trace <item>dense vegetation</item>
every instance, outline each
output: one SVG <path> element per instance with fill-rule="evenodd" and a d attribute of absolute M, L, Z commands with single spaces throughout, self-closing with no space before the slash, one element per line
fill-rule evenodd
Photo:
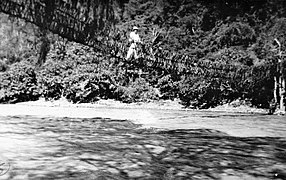
<path fill-rule="evenodd" d="M 75 103 L 88 102 L 94 102 L 101 98 L 110 98 L 126 102 L 132 102 L 180 98 L 185 106 L 195 108 L 207 108 L 238 99 L 243 99 L 258 107 L 268 107 L 273 97 L 274 76 L 276 71 L 277 51 L 273 42 L 274 38 L 278 38 L 282 45 L 282 51 L 285 51 L 286 23 L 286 2 L 281 0 L 266 0 L 262 1 L 254 0 L 217 0 L 213 1 L 193 0 L 180 0 L 176 1 L 166 0 L 121 0 L 114 4 L 115 14 L 115 26 L 103 42 L 104 51 L 97 51 L 93 48 L 72 42 L 52 34 L 48 34 L 48 53 L 44 64 L 37 66 L 38 58 L 42 54 L 38 52 L 41 46 L 42 30 L 24 21 L 1 14 L 0 20 L 1 24 L 0 31 L 1 40 L 0 49 L 0 103 L 12 103 L 37 99 L 42 96 L 48 100 L 58 99 L 62 96 Z M 127 38 L 133 25 L 140 26 L 140 34 L 144 42 L 140 50 L 140 58 L 136 60 L 124 61 L 129 44 Z"/>

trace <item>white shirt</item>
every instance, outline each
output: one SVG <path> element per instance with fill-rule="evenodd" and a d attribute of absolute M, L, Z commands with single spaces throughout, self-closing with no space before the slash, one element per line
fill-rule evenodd
<path fill-rule="evenodd" d="M 133 42 L 138 43 L 136 42 L 141 42 L 141 40 L 139 36 L 139 34 L 138 34 L 133 31 L 130 33 L 129 41 L 132 42 L 133 45 Z"/>

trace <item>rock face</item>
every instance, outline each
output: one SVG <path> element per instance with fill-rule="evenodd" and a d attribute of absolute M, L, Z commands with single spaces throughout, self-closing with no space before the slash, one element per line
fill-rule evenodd
<path fill-rule="evenodd" d="M 12 168 L 5 175 L 5 179 L 18 179 L 22 177 L 29 179 L 112 179 L 120 180 L 133 179 L 227 179 L 285 179 L 286 169 L 286 138 L 256 137 L 234 137 L 222 132 L 209 129 L 187 130 L 169 130 L 147 129 L 126 120 L 120 120 L 97 118 L 86 119 L 70 118 L 39 118 L 27 116 L 23 117 L 0 117 L 0 143 L 6 142 L 6 147 L 0 145 L 0 152 L 9 162 Z"/>

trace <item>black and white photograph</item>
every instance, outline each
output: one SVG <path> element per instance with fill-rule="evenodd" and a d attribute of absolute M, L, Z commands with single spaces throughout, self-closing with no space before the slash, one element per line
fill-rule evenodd
<path fill-rule="evenodd" d="M 286 22 L 286 0 L 0 0 L 0 180 L 286 180 Z"/>

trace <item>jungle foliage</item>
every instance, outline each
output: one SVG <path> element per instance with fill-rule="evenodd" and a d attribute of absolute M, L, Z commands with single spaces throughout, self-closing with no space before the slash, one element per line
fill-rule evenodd
<path fill-rule="evenodd" d="M 277 38 L 283 43 L 283 49 L 285 53 L 285 34 L 286 20 L 285 1 L 279 0 L 265 0 L 261 1 L 253 0 L 217 0 L 213 1 L 195 0 L 180 0 L 176 1 L 166 0 L 119 0 L 113 4 L 115 21 L 115 26 L 109 30 L 109 35 L 103 40 L 104 52 L 93 48 L 76 43 L 52 34 L 48 35 L 50 45 L 45 64 L 40 67 L 35 66 L 40 55 L 35 51 L 40 49 L 41 41 L 41 29 L 21 20 L 2 15 L 0 36 L 6 40 L 1 42 L 0 51 L 0 67 L 1 73 L 0 88 L 0 102 L 15 102 L 33 100 L 43 96 L 48 100 L 64 97 L 74 103 L 89 102 L 94 102 L 101 98 L 111 98 L 126 102 L 132 102 L 180 98 L 185 107 L 200 108 L 209 108 L 238 99 L 243 99 L 258 107 L 267 107 L 273 96 L 273 79 L 276 69 L 277 53 L 272 39 Z M 140 35 L 144 42 L 140 49 L 140 58 L 126 62 L 125 58 L 128 47 L 128 35 L 133 25 L 140 27 Z M 144 74 L 138 75 L 141 70 Z"/>

